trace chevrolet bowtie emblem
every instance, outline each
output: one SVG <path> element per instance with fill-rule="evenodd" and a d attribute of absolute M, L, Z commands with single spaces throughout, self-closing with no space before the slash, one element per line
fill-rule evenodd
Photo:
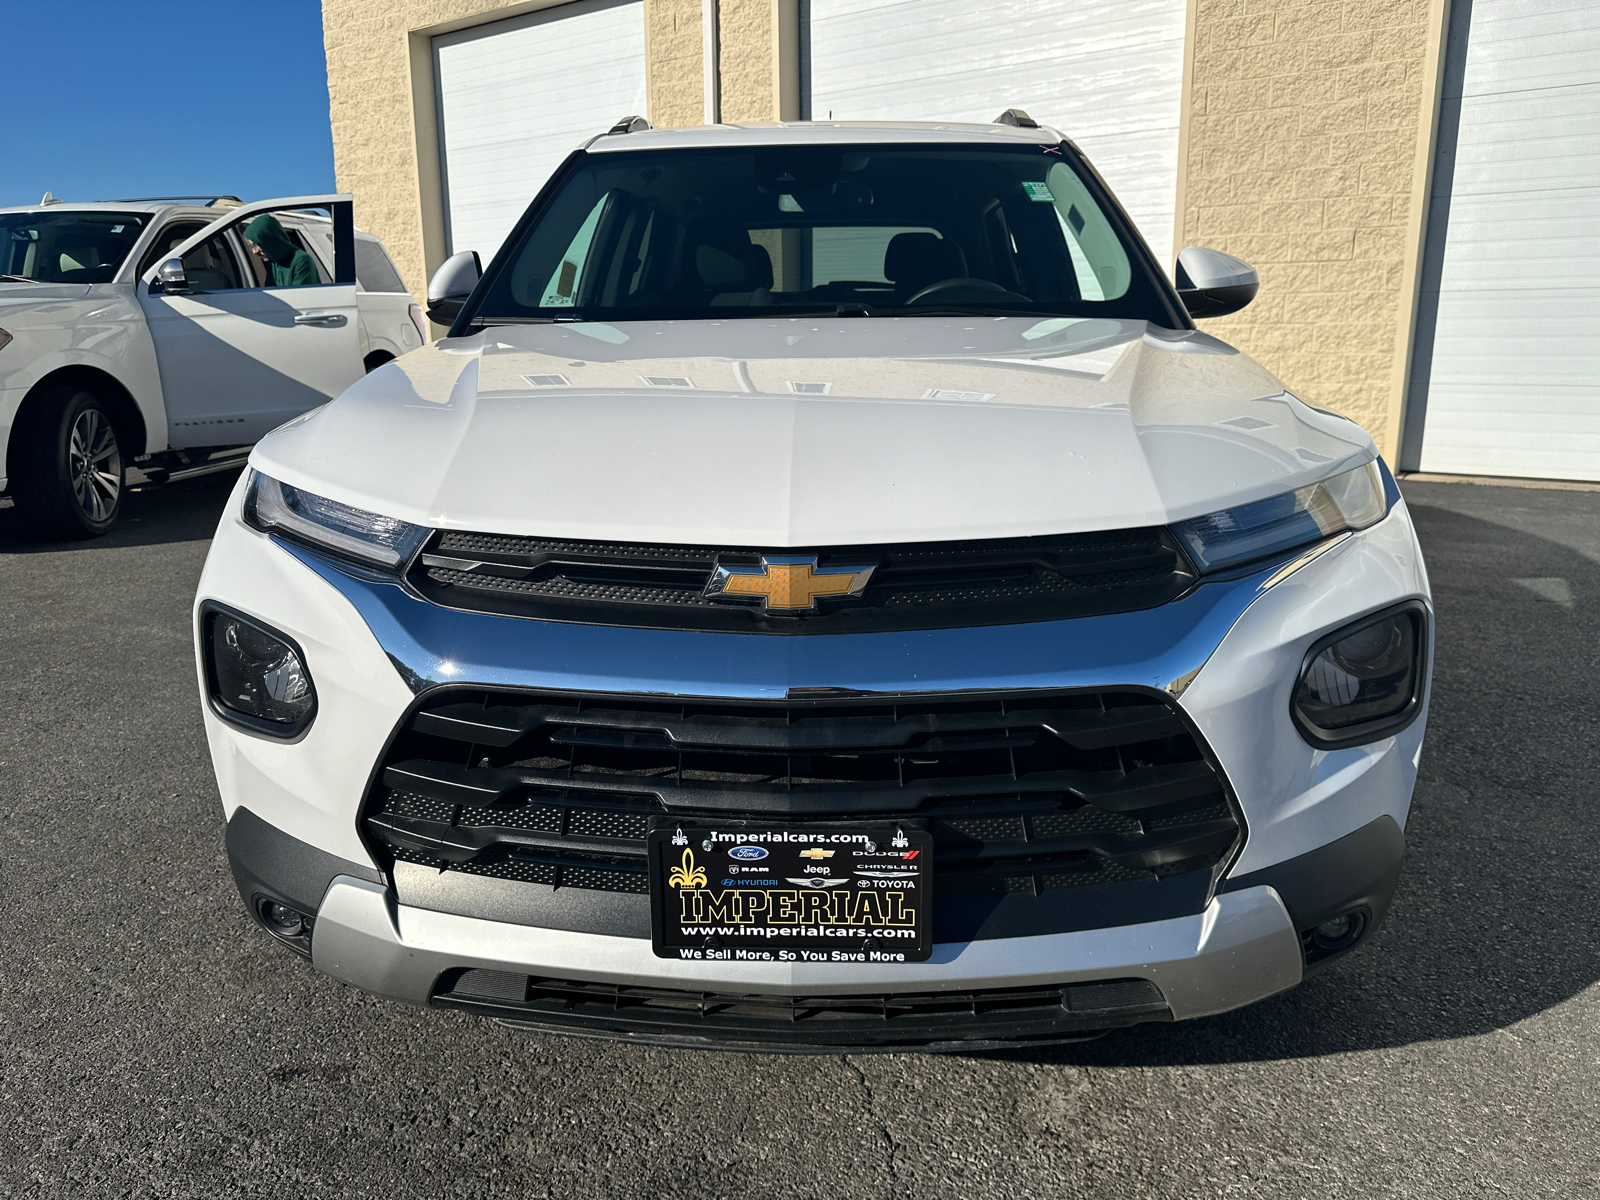
<path fill-rule="evenodd" d="M 816 610 L 818 599 L 861 596 L 875 570 L 875 565 L 818 567 L 818 558 L 763 556 L 759 566 L 717 564 L 707 585 L 705 595 L 709 598 L 760 599 L 764 612 L 792 614 Z"/>

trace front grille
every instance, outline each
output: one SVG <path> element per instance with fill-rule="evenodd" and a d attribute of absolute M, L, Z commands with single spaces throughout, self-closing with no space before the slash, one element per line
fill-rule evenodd
<path fill-rule="evenodd" d="M 445 973 L 436 984 L 431 1003 L 546 1028 L 684 1039 L 715 1038 L 717 1042 L 807 1046 L 922 1047 L 990 1042 L 1037 1042 L 1154 1020 L 1171 1020 L 1170 1009 L 1157 985 L 1143 978 L 946 992 L 807 996 L 714 993 L 539 977 L 481 969 L 458 969 Z"/>
<path fill-rule="evenodd" d="M 457 689 L 430 692 L 394 738 L 363 811 L 367 841 L 394 861 L 448 874 L 486 876 L 561 890 L 646 894 L 646 833 L 653 817 L 729 820 L 890 821 L 919 825 L 934 837 L 935 938 L 948 937 L 938 904 L 966 899 L 1038 898 L 1069 889 L 1099 889 L 1113 918 L 1132 921 L 1157 892 L 1196 911 L 1208 900 L 1215 873 L 1242 836 L 1234 806 L 1176 707 L 1160 693 L 1132 690 L 1047 692 L 930 698 L 767 701 L 666 701 L 658 697 Z"/>
<path fill-rule="evenodd" d="M 1003 624 L 1130 611 L 1158 606 L 1182 595 L 1195 580 L 1192 569 L 1167 529 L 1153 527 L 1041 537 L 783 550 L 595 543 L 448 531 L 435 532 L 409 572 L 409 582 L 426 598 L 448 607 L 508 615 L 608 624 L 783 634 L 811 634 Z M 765 614 L 758 605 L 707 598 L 706 588 L 715 566 L 758 566 L 763 554 L 817 558 L 819 567 L 875 566 L 863 595 L 821 600 L 817 612 L 791 616 Z"/>

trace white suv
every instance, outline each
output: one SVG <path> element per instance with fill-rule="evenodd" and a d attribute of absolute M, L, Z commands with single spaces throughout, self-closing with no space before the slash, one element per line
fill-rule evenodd
<path fill-rule="evenodd" d="M 242 204 L 234 198 L 137 200 L 0 209 L 0 489 L 12 496 L 24 520 L 40 537 L 93 537 L 109 531 L 119 515 L 127 466 L 136 466 L 155 482 L 237 466 L 251 444 L 275 426 L 334 397 L 363 373 L 424 343 L 427 327 L 378 239 L 353 228 L 349 196 L 308 196 Z M 283 255 L 297 264 L 293 286 L 282 286 L 266 256 L 246 243 L 244 232 L 261 218 L 277 224 Z"/>
<path fill-rule="evenodd" d="M 1244 263 L 1186 248 L 1176 290 L 1073 143 L 1012 113 L 995 126 L 808 124 L 657 131 L 628 120 L 575 153 L 532 205 L 474 288 L 470 252 L 448 264 L 429 291 L 456 314 L 452 333 L 260 442 L 218 528 L 194 606 L 199 679 L 233 871 L 245 903 L 265 930 L 333 976 L 384 995 L 545 1029 L 684 1045 L 782 1049 L 973 1047 L 1079 1038 L 1115 1026 L 1212 1014 L 1279 992 L 1361 944 L 1383 919 L 1396 885 L 1425 718 L 1431 621 L 1428 581 L 1403 498 L 1360 427 L 1305 404 L 1249 357 L 1194 328 L 1191 315 L 1242 308 L 1258 285 Z"/>

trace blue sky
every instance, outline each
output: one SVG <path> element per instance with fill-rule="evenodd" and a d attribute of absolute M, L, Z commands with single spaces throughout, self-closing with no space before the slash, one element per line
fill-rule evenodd
<path fill-rule="evenodd" d="M 0 71 L 0 112 L 6 114 L 0 161 L 0 206 L 36 203 L 47 190 L 60 199 L 80 201 L 171 194 L 235 194 L 246 200 L 333 191 L 334 174 L 319 0 L 186 3 L 179 0 L 8 0 L 3 6 L 4 67 Z"/>

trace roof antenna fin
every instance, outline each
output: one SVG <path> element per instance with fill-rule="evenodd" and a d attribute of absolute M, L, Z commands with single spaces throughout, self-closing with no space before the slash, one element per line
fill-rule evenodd
<path fill-rule="evenodd" d="M 1024 111 L 1019 108 L 1008 108 L 994 120 L 993 124 L 1004 125 L 1022 128 L 1039 128 L 1039 124 Z"/>

